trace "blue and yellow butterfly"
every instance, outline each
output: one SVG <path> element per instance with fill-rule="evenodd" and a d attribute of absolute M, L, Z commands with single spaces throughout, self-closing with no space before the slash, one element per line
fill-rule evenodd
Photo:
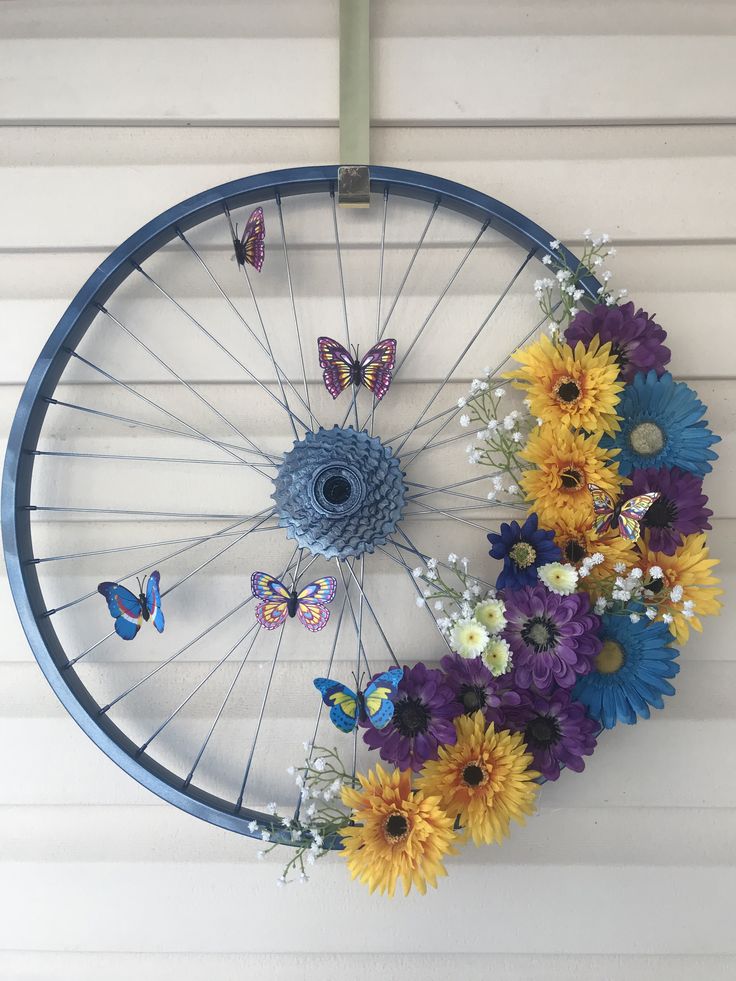
<path fill-rule="evenodd" d="M 360 724 L 368 723 L 378 730 L 385 728 L 393 718 L 394 712 L 393 700 L 397 693 L 398 686 L 403 677 L 403 668 L 392 668 L 376 677 L 367 687 L 363 693 L 359 687 L 356 693 L 345 685 L 327 678 L 316 678 L 313 683 L 322 696 L 324 704 L 330 707 L 330 719 L 337 728 L 346 733 L 350 733 Z"/>
<path fill-rule="evenodd" d="M 138 597 L 124 586 L 111 582 L 103 582 L 98 585 L 98 591 L 107 601 L 109 612 L 115 620 L 115 631 L 123 640 L 133 640 L 138 633 L 143 621 L 151 620 L 158 633 L 164 632 L 165 620 L 161 606 L 160 575 L 159 571 L 152 571 L 146 587 L 145 580 L 138 580 L 139 592 Z"/>
<path fill-rule="evenodd" d="M 261 600 L 256 609 L 256 616 L 261 626 L 268 630 L 275 629 L 283 624 L 287 617 L 293 618 L 297 616 L 302 624 L 311 631 L 319 631 L 326 626 L 330 614 L 326 604 L 332 601 L 336 595 L 337 582 L 334 577 L 326 577 L 316 580 L 297 592 L 296 589 L 289 590 L 281 581 L 264 572 L 254 572 L 251 577 L 251 587 L 253 596 Z"/>
<path fill-rule="evenodd" d="M 600 535 L 606 532 L 616 521 L 621 538 L 634 542 L 639 539 L 641 532 L 641 522 L 651 506 L 660 496 L 657 491 L 635 496 L 618 504 L 601 488 L 597 484 L 589 483 L 588 487 L 593 499 L 593 505 L 596 516 L 593 525 L 595 532 Z"/>

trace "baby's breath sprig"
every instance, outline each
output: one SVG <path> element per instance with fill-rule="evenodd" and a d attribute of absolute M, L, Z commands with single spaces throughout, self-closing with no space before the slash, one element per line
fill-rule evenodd
<path fill-rule="evenodd" d="M 570 266 L 565 256 L 560 249 L 560 241 L 554 240 L 549 243 L 550 251 L 541 261 L 555 273 L 554 277 L 546 277 L 535 281 L 534 286 L 535 295 L 548 321 L 548 329 L 553 340 L 559 341 L 562 331 L 579 311 L 578 303 L 585 296 L 579 282 L 584 278 L 593 274 L 602 284 L 598 290 L 598 302 L 611 306 L 627 296 L 627 289 L 614 291 L 609 284 L 613 274 L 604 267 L 605 261 L 616 256 L 616 249 L 612 247 L 610 236 L 604 233 L 596 238 L 589 229 L 583 233 L 584 249 L 577 266 Z"/>
<path fill-rule="evenodd" d="M 693 601 L 683 599 L 683 589 L 678 584 L 668 589 L 660 566 L 652 566 L 647 569 L 636 567 L 628 569 L 624 563 L 618 563 L 614 568 L 615 576 L 597 579 L 593 593 L 596 597 L 594 607 L 595 613 L 628 617 L 634 624 L 645 618 L 651 621 L 659 620 L 668 625 L 672 623 L 673 616 L 665 609 L 675 603 L 682 603 L 681 612 L 685 619 L 691 619 L 695 612 Z M 581 580 L 589 575 L 591 567 L 599 563 L 594 555 L 583 560 L 579 573 Z"/>
<path fill-rule="evenodd" d="M 282 818 L 282 824 L 290 835 L 291 842 L 288 846 L 292 853 L 277 881 L 277 885 L 283 886 L 296 880 L 292 876 L 298 873 L 297 880 L 303 883 L 308 881 L 307 867 L 312 866 L 323 856 L 349 821 L 349 814 L 342 808 L 340 795 L 343 785 L 353 785 L 353 778 L 344 767 L 337 749 L 314 746 L 305 742 L 306 760 L 300 767 L 289 766 L 288 771 L 293 776 L 299 789 L 300 803 L 294 818 Z M 275 841 L 258 853 L 259 860 L 264 858 L 283 843 Z"/>
<path fill-rule="evenodd" d="M 501 492 L 513 498 L 520 498 L 519 482 L 522 471 L 529 467 L 519 457 L 530 432 L 538 425 L 538 421 L 528 413 L 513 409 L 506 413 L 501 412 L 500 405 L 506 393 L 503 387 L 491 388 L 487 380 L 473 379 L 468 397 L 459 399 L 458 406 L 466 411 L 458 418 L 461 428 L 476 428 L 475 441 L 468 444 L 466 448 L 469 464 L 482 465 L 493 469 L 494 473 L 490 475 L 492 486 L 486 497 L 494 501 Z"/>

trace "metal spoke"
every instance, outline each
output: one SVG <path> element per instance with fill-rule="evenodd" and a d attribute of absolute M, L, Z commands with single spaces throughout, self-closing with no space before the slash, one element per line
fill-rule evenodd
<path fill-rule="evenodd" d="M 195 542 L 156 560 L 152 563 L 148 563 L 114 580 L 120 583 L 124 582 L 151 568 L 151 564 L 157 567 L 177 556 L 193 549 L 208 539 L 200 538 Z M 45 612 L 42 616 L 50 616 L 72 607 L 98 594 L 96 589 L 86 593 L 79 597 L 60 606 Z M 254 517 L 265 516 L 264 521 L 274 513 L 274 508 L 267 508 Z M 220 530 L 228 532 L 244 523 L 240 520 Z M 247 529 L 245 534 L 250 533 Z"/>
<path fill-rule="evenodd" d="M 246 447 L 199 435 L 195 433 L 184 432 L 139 420 L 77 404 L 47 397 L 43 400 L 51 405 L 67 408 L 114 421 L 138 428 L 144 428 L 178 437 L 207 442 L 214 442 L 220 447 L 231 449 L 244 453 L 251 452 L 256 453 L 268 459 L 280 459 L 276 454 L 272 454 L 268 457 L 263 453 L 250 447 Z M 267 464 L 261 463 L 262 466 Z"/>
<path fill-rule="evenodd" d="M 200 392 L 188 382 L 170 365 L 137 335 L 108 310 L 104 306 L 97 304 L 98 310 L 111 320 L 115 324 L 158 364 L 206 407 L 236 435 L 248 443 L 253 443 L 236 425 L 219 410 Z M 296 437 L 296 429 L 294 431 Z"/>
<path fill-rule="evenodd" d="M 364 652 L 362 638 L 364 603 L 364 595 L 363 588 L 365 568 L 365 556 L 361 553 L 360 560 L 360 582 L 358 586 L 360 592 L 358 621 L 356 629 L 357 650 L 356 659 L 356 673 L 355 677 L 356 687 L 356 693 L 361 687 L 361 674 L 360 670 L 361 656 Z M 356 717 L 356 723 L 353 733 L 352 776 L 352 783 L 355 787 L 356 780 L 358 745 L 358 735 L 359 729 L 358 720 Z M 353 569 L 350 570 L 354 577 Z M 359 582 L 356 577 L 356 584 Z M 366 666 L 369 664 L 366 659 Z M 356 704 L 356 713 L 358 708 Z"/>
<path fill-rule="evenodd" d="M 485 480 L 490 479 L 494 476 L 500 475 L 498 471 L 491 473 L 485 473 L 475 477 L 456 482 L 440 487 L 436 487 L 412 481 L 405 481 L 406 486 L 421 488 L 420 492 L 414 493 L 407 496 L 407 500 L 411 500 L 421 497 L 436 493 L 446 493 L 458 487 Z"/>
<path fill-rule="evenodd" d="M 151 743 L 170 723 L 216 672 L 230 657 L 247 638 L 250 634 L 257 630 L 260 626 L 256 620 L 245 632 L 219 661 L 218 660 L 205 676 L 179 704 L 148 738 L 140 745 L 136 752 L 136 757 L 142 755 Z"/>
<path fill-rule="evenodd" d="M 117 454 L 91 453 L 60 451 L 32 450 L 30 455 L 48 457 L 102 460 L 112 460 L 134 462 L 187 464 L 217 466 L 225 466 L 246 467 L 254 470 L 272 482 L 272 477 L 259 468 L 267 466 L 278 468 L 278 463 L 256 463 L 244 460 L 211 460 L 185 457 L 181 458 Z"/>
<path fill-rule="evenodd" d="M 426 563 L 430 557 L 419 550 L 402 528 L 398 527 L 397 531 L 408 545 L 402 545 L 394 539 L 391 540 L 393 545 L 398 549 L 404 551 L 408 551 Z M 495 585 L 474 574 L 471 578 L 475 581 L 486 586 L 490 589 L 495 589 Z M 449 571 L 453 571 L 453 567 L 444 561 L 438 559 L 438 565 Z"/>
<path fill-rule="evenodd" d="M 310 428 L 286 405 L 241 361 L 191 314 L 188 310 L 173 297 L 141 267 L 136 265 L 137 271 L 149 281 L 155 288 L 172 302 L 183 315 L 207 337 L 234 363 L 273 400 L 302 426 L 306 429 Z M 203 266 L 215 286 L 241 322 L 262 348 L 268 353 L 263 344 L 249 325 L 244 319 L 220 285 L 215 279 L 208 267 L 197 251 L 179 231 L 179 236 Z"/>
<path fill-rule="evenodd" d="M 106 714 L 109 710 L 133 692 L 168 665 L 192 647 L 235 614 L 252 602 L 254 596 L 250 595 L 211 624 L 185 645 L 165 660 L 107 704 L 98 710 L 98 715 Z"/>
<path fill-rule="evenodd" d="M 532 249 L 527 255 L 514 274 L 502 292 L 445 377 L 429 400 L 419 416 L 417 422 L 421 421 L 442 391 L 449 380 L 466 355 L 471 349 L 521 274 L 533 257 L 536 250 Z M 426 442 L 423 447 L 413 453 L 409 459 L 411 460 L 430 444 L 433 438 L 449 423 L 449 418 Z M 406 436 L 394 452 L 398 455 L 410 436 Z"/>
<path fill-rule="evenodd" d="M 471 520 L 460 517 L 451 511 L 447 511 L 433 507 L 421 501 L 415 501 L 416 505 L 423 508 L 427 511 L 441 515 L 456 521 L 479 529 L 485 533 L 489 530 L 487 527 Z M 411 516 L 416 517 L 416 514 Z"/>
<path fill-rule="evenodd" d="M 212 520 L 227 520 L 238 519 L 239 521 L 252 520 L 260 516 L 263 512 L 253 515 L 225 513 L 214 513 L 159 511 L 84 507 L 68 507 L 37 505 L 28 505 L 23 509 L 30 511 L 62 513 L 99 514 L 133 516 Z M 274 508 L 270 508 L 271 514 Z"/>
<path fill-rule="evenodd" d="M 379 333 L 379 341 L 383 337 L 396 306 L 402 294 L 405 285 L 420 251 L 426 236 L 440 203 L 438 198 L 434 203 L 431 211 L 414 251 L 400 284 L 387 316 Z"/>
<path fill-rule="evenodd" d="M 353 624 L 357 635 L 358 631 L 358 620 L 356 616 L 349 590 L 350 584 L 345 577 L 340 560 L 336 560 L 346 594 Z M 363 659 L 365 663 L 367 672 L 371 675 L 371 670 L 370 666 L 362 639 L 361 638 L 360 643 Z"/>
<path fill-rule="evenodd" d="M 281 200 L 281 196 L 277 190 L 275 197 L 278 212 L 285 263 L 289 293 L 299 354 L 301 365 L 305 396 L 308 407 L 311 413 L 310 397 L 302 343 L 290 265 Z"/>
<path fill-rule="evenodd" d="M 237 453 L 220 445 L 208 436 L 176 415 L 150 399 L 139 391 L 75 352 L 69 348 L 64 349 L 73 357 L 147 404 L 161 412 L 171 419 L 189 429 L 218 449 L 223 450 L 239 462 L 243 462 Z M 263 454 L 258 445 L 252 444 L 254 449 L 261 455 L 265 456 L 273 461 L 267 454 Z M 250 445 L 252 441 L 246 440 Z"/>
<path fill-rule="evenodd" d="M 331 196 L 336 253 L 341 294 L 343 314 L 346 338 L 346 347 L 349 352 L 351 348 L 351 344 L 344 275 L 338 225 L 336 200 L 334 188 L 330 192 Z M 354 382 L 352 388 L 353 400 L 351 405 L 355 413 L 355 426 L 356 430 L 360 428 L 359 424 L 357 406 L 357 391 Z"/>
<path fill-rule="evenodd" d="M 434 628 L 439 632 L 445 643 L 450 651 L 452 650 L 447 639 L 442 633 L 437 625 L 436 619 L 426 603 L 425 599 L 419 586 L 413 576 L 410 568 L 401 558 L 399 553 L 395 556 L 382 546 L 376 547 L 389 559 L 403 568 L 411 581 L 415 590 L 422 601 L 421 604 L 427 611 L 432 621 Z M 392 539 L 390 543 L 396 547 L 396 544 Z"/>
<path fill-rule="evenodd" d="M 263 696 L 259 714 L 237 801 L 234 808 L 234 814 L 238 811 L 242 804 L 248 779 L 252 764 L 267 703 L 281 646 L 285 632 L 284 625 L 280 630 L 270 669 L 269 675 Z M 295 557 L 299 553 L 296 563 L 296 570 L 294 576 L 294 581 L 298 578 L 303 552 L 297 546 L 294 550 L 287 566 L 279 578 L 283 579 L 293 566 Z"/>
<path fill-rule="evenodd" d="M 380 251 L 377 296 L 377 313 L 375 343 L 378 343 L 380 338 L 383 283 L 384 261 L 387 215 L 389 194 L 389 190 L 387 186 L 384 192 L 384 201 L 380 247 Z M 372 404 L 370 416 L 370 435 L 373 436 L 374 428 L 374 419 L 377 400 L 373 392 L 372 399 Z"/>
<path fill-rule="evenodd" d="M 359 582 L 352 568 L 346 563 L 349 571 L 353 579 L 361 594 L 361 599 L 365 601 L 367 607 L 378 629 L 394 663 L 398 667 L 400 666 L 399 662 L 391 645 L 387 638 L 379 620 L 365 592 L 363 583 Z"/>

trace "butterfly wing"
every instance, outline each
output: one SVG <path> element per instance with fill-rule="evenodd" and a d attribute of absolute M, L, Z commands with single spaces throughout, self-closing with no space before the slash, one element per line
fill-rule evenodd
<path fill-rule="evenodd" d="M 396 354 L 396 339 L 386 339 L 373 346 L 361 360 L 360 364 L 361 374 L 361 382 L 375 395 L 376 399 L 380 401 L 386 393 L 391 383 Z"/>
<path fill-rule="evenodd" d="M 115 620 L 115 630 L 122 639 L 131 640 L 137 635 L 142 623 L 142 608 L 138 598 L 127 588 L 118 584 L 110 582 L 103 582 L 98 585 L 98 591 L 107 601 L 109 612 Z"/>
<path fill-rule="evenodd" d="M 251 587 L 253 596 L 261 600 L 255 609 L 256 617 L 261 626 L 269 630 L 275 629 L 283 624 L 288 614 L 288 601 L 290 597 L 290 592 L 282 582 L 269 574 L 257 571 L 251 575 Z"/>
<path fill-rule="evenodd" d="M 265 255 L 265 222 L 262 208 L 258 207 L 251 214 L 246 224 L 241 240 L 243 260 L 260 272 L 262 268 Z"/>
<path fill-rule="evenodd" d="M 343 345 L 331 338 L 324 336 L 318 338 L 319 364 L 323 369 L 324 383 L 332 398 L 336 399 L 351 383 L 354 360 Z"/>
<path fill-rule="evenodd" d="M 328 576 L 314 581 L 302 589 L 298 594 L 298 600 L 315 600 L 321 603 L 329 603 L 334 599 L 336 592 L 337 582 L 334 577 Z"/>
<path fill-rule="evenodd" d="M 330 707 L 330 719 L 337 728 L 346 733 L 350 733 L 356 728 L 358 721 L 358 696 L 350 689 L 341 683 L 325 678 L 316 678 L 313 683 L 321 695 L 324 704 Z"/>
<path fill-rule="evenodd" d="M 365 705 L 367 717 L 373 727 L 380 730 L 386 727 L 394 716 L 394 707 L 393 700 L 397 692 L 399 684 L 403 677 L 403 669 L 395 668 L 381 674 L 368 685 L 364 694 Z"/>
<path fill-rule="evenodd" d="M 302 624 L 311 631 L 315 632 L 324 628 L 329 620 L 330 612 L 328 608 L 321 602 L 312 600 L 298 600 L 296 614 Z"/>
<path fill-rule="evenodd" d="M 661 495 L 657 492 L 651 492 L 642 495 L 638 495 L 628 500 L 622 505 L 618 520 L 620 536 L 630 541 L 637 541 L 641 532 L 640 523 L 651 506 Z"/>
<path fill-rule="evenodd" d="M 160 573 L 157 571 L 153 571 L 148 580 L 146 592 L 146 599 L 148 610 L 154 626 L 159 633 L 163 633 L 165 624 L 164 616 L 161 605 L 160 582 Z"/>
<path fill-rule="evenodd" d="M 601 488 L 597 484 L 589 483 L 588 488 L 592 496 L 593 502 L 593 506 L 596 517 L 593 523 L 593 527 L 597 534 L 602 534 L 610 528 L 613 519 L 615 506 L 612 498 Z"/>

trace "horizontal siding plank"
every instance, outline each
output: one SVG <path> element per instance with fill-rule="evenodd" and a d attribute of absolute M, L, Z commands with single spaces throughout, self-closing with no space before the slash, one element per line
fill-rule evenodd
<path fill-rule="evenodd" d="M 562 123 L 733 120 L 734 40 L 729 36 L 576 36 L 556 35 L 543 36 L 413 37 L 376 37 L 373 42 L 373 118 L 394 124 L 441 122 L 482 125 L 541 121 Z M 67 121 L 106 122 L 230 122 L 335 123 L 337 116 L 338 38 L 262 38 L 243 59 L 243 42 L 237 38 L 98 38 L 94 44 L 75 38 L 0 41 L 0 59 L 4 65 L 0 118 L 6 122 Z M 584 79 L 585 98 L 564 98 L 562 94 L 580 90 Z M 616 63 L 616 73 L 600 72 L 599 65 Z M 525 64 L 523 76 L 515 72 L 518 64 Z M 691 80 L 687 87 L 680 84 L 684 74 Z M 278 77 L 278 87 L 264 83 Z M 242 92 L 257 93 L 244 101 Z"/>
<path fill-rule="evenodd" d="M 722 900 L 736 887 L 736 871 L 732 868 L 642 867 L 624 866 L 602 870 L 584 866 L 540 866 L 523 869 L 498 863 L 485 885 L 474 867 L 458 863 L 452 869 L 452 879 L 424 897 L 417 895 L 393 902 L 389 916 L 385 902 L 350 883 L 338 858 L 320 870 L 313 902 L 298 888 L 274 889 L 275 869 L 270 863 L 248 870 L 240 863 L 192 867 L 184 858 L 176 864 L 6 864 L 3 883 L 13 898 L 0 924 L 0 945 L 6 949 L 214 952 L 261 952 L 278 947 L 282 953 L 325 951 L 325 923 L 329 923 L 329 944 L 344 950 L 346 937 L 353 953 L 388 953 L 399 950 L 430 954 L 456 950 L 459 937 L 466 953 L 497 951 L 579 954 L 735 952 L 729 905 Z M 550 902 L 551 897 L 585 897 L 585 907 L 596 911 L 582 926 L 569 901 Z"/>
<path fill-rule="evenodd" d="M 130 977 L 140 977 L 150 981 L 200 981 L 205 977 L 226 981 L 240 981 L 244 977 L 266 978 L 270 981 L 321 981 L 326 976 L 361 977 L 377 973 L 385 981 L 424 981 L 433 972 L 460 976 L 467 981 L 486 981 L 489 975 L 500 981 L 584 981 L 594 978 L 610 981 L 691 981 L 696 977 L 706 977 L 711 981 L 730 981 L 736 968 L 736 957 L 724 955 L 629 955 L 501 954 L 489 951 L 482 954 L 459 953 L 454 950 L 447 953 L 348 954 L 337 951 L 327 954 L 302 954 L 166 953 L 158 954 L 56 951 L 18 951 L 0 952 L 0 970 L 15 981 L 98 981 L 102 975 L 108 981 L 129 981 Z"/>

